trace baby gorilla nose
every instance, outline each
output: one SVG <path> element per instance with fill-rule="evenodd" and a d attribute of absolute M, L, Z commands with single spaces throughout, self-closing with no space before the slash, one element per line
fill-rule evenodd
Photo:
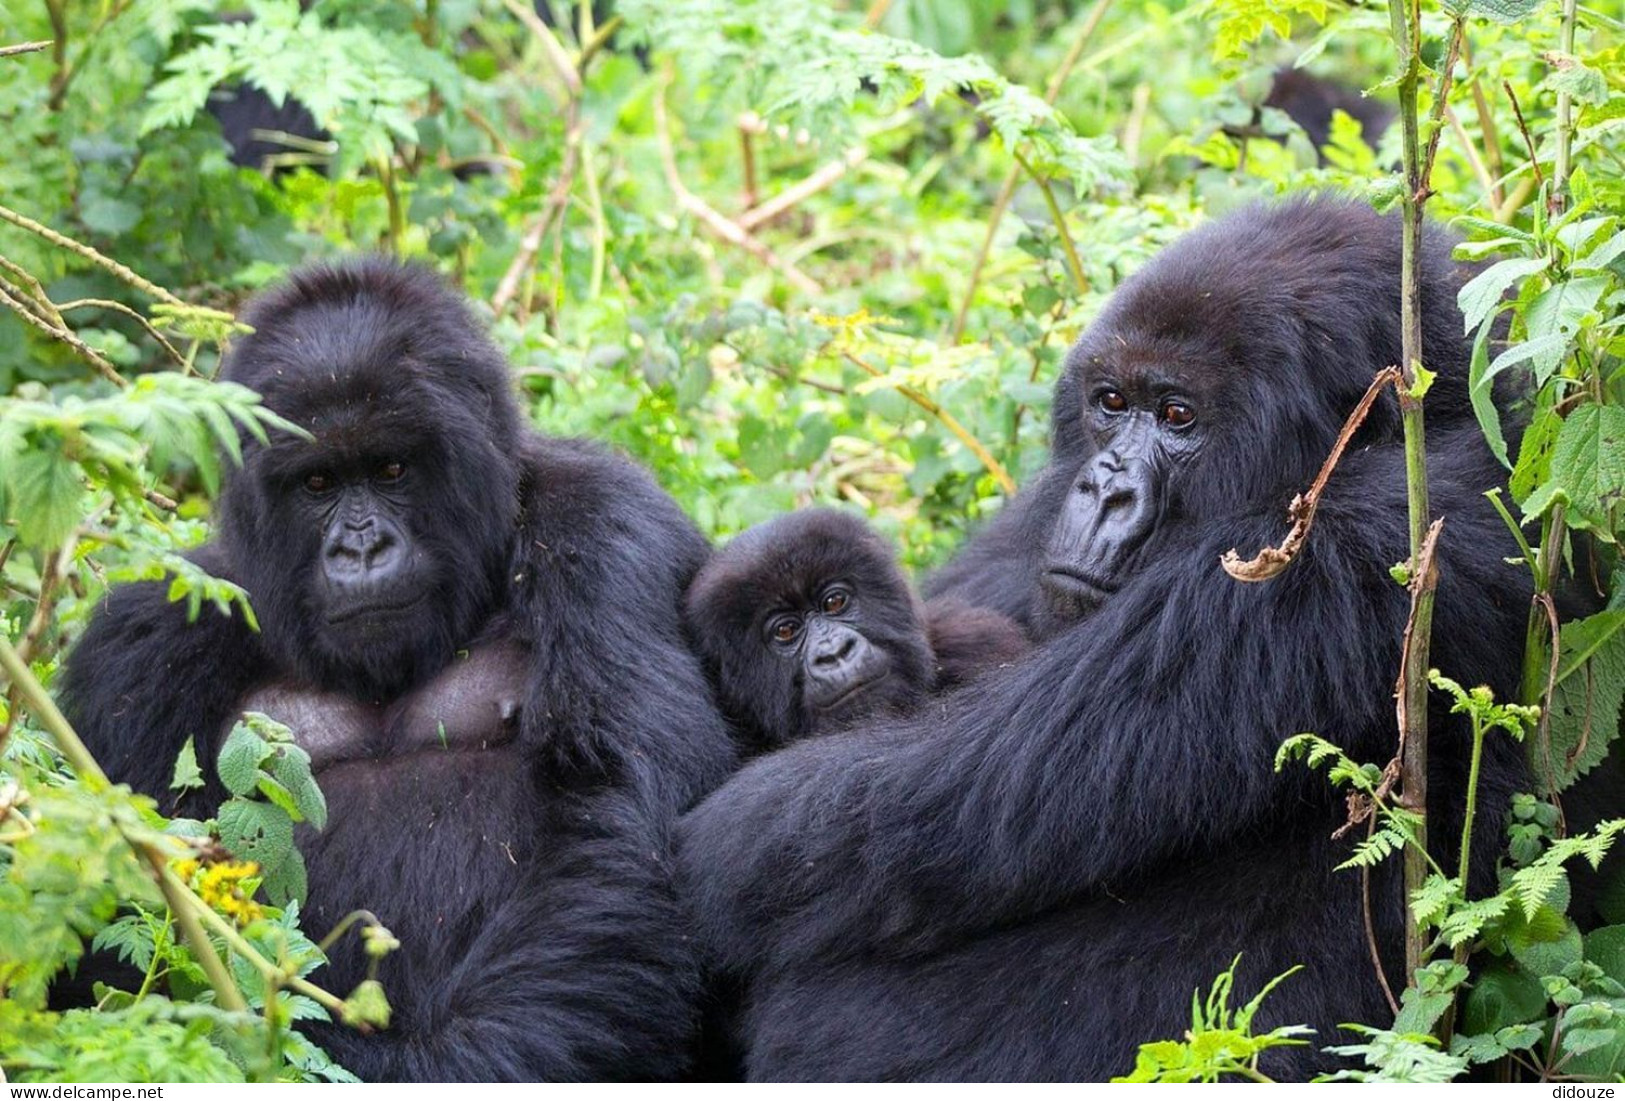
<path fill-rule="evenodd" d="M 862 634 L 844 625 L 819 620 L 810 628 L 806 665 L 808 702 L 817 709 L 826 710 L 836 707 L 885 676 L 889 670 L 889 662 L 883 650 L 871 644 Z"/>

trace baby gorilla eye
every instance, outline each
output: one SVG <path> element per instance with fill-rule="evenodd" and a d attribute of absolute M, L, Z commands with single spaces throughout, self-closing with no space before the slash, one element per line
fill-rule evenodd
<path fill-rule="evenodd" d="M 328 490 L 332 484 L 330 476 L 324 472 L 316 472 L 305 475 L 304 486 L 310 493 L 322 493 Z"/>
<path fill-rule="evenodd" d="M 387 482 L 397 481 L 404 475 L 405 469 L 404 464 L 396 461 L 386 463 L 379 467 L 377 476 L 379 480 Z"/>
<path fill-rule="evenodd" d="M 784 616 L 774 621 L 770 626 L 771 637 L 777 642 L 786 643 L 793 641 L 798 635 L 800 631 L 800 624 L 793 616 Z"/>
<path fill-rule="evenodd" d="M 825 594 L 822 600 L 821 607 L 824 613 L 832 615 L 838 614 L 845 610 L 849 602 L 848 594 L 844 591 L 839 589 L 832 589 Z"/>
<path fill-rule="evenodd" d="M 1129 404 L 1126 398 L 1121 392 L 1114 389 L 1107 389 L 1097 395 L 1096 402 L 1100 409 L 1109 414 L 1114 415 L 1126 412 Z"/>
<path fill-rule="evenodd" d="M 1196 413 L 1193 407 L 1182 402 L 1174 401 L 1168 401 L 1162 407 L 1161 412 L 1163 421 L 1172 427 L 1181 428 L 1189 425 L 1196 419 Z"/>

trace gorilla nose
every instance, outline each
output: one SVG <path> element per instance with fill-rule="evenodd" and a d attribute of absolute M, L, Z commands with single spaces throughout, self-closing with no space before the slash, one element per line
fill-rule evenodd
<path fill-rule="evenodd" d="M 822 667 L 834 667 L 844 664 L 852 657 L 856 647 L 856 636 L 850 633 L 846 633 L 839 636 L 821 640 L 813 659 L 815 665 Z"/>
<path fill-rule="evenodd" d="M 357 523 L 345 523 L 337 526 L 324 546 L 324 566 L 330 580 L 340 584 L 374 581 L 394 573 L 403 560 L 403 542 L 392 528 L 370 519 Z"/>

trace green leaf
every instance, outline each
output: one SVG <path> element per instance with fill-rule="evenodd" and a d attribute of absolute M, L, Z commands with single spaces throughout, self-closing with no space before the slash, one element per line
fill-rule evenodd
<path fill-rule="evenodd" d="M 1573 922 L 1565 918 L 1549 924 L 1542 917 L 1554 911 L 1546 910 L 1527 925 L 1513 930 L 1507 938 L 1508 947 L 1519 964 L 1533 975 L 1558 975 L 1566 966 L 1583 958 L 1582 937 Z"/>
<path fill-rule="evenodd" d="M 170 785 L 171 790 L 183 791 L 204 786 L 205 781 L 197 760 L 194 740 L 188 737 L 178 755 Z"/>
<path fill-rule="evenodd" d="M 1538 979 L 1507 961 L 1500 961 L 1490 965 L 1476 976 L 1463 1001 L 1460 1031 L 1469 1034 L 1494 1033 L 1505 1027 L 1544 1020 L 1547 1010 L 1547 997 Z"/>
<path fill-rule="evenodd" d="M 295 853 L 293 842 L 293 822 L 285 811 L 271 804 L 238 799 L 232 799 L 223 804 L 216 817 L 222 844 L 238 858 L 257 862 L 268 880 L 276 876 Z"/>
<path fill-rule="evenodd" d="M 1506 293 L 1513 285 L 1546 269 L 1550 262 L 1541 256 L 1503 260 L 1487 268 L 1465 284 L 1458 293 L 1458 305 L 1464 316 L 1464 332 L 1471 332 L 1480 326 L 1502 302 Z"/>
<path fill-rule="evenodd" d="M 1526 520 L 1541 516 L 1558 498 L 1569 502 L 1568 520 L 1571 527 L 1593 530 L 1597 537 L 1608 543 L 1616 541 L 1610 516 L 1625 498 L 1625 407 L 1592 404 L 1582 405 L 1565 420 L 1553 451 L 1548 481 L 1528 497 L 1523 506 Z"/>
<path fill-rule="evenodd" d="M 37 548 L 59 548 L 77 524 L 83 511 L 83 490 L 78 467 L 64 456 L 55 436 L 39 440 L 29 451 L 8 457 L 9 471 L 4 474 L 18 533 L 25 544 Z"/>
<path fill-rule="evenodd" d="M 1550 756 L 1560 791 L 1601 763 L 1620 734 L 1625 697 L 1625 609 L 1616 609 L 1564 624 L 1560 635 L 1559 680 L 1550 705 Z M 1542 747 L 1537 768 L 1544 772 L 1545 751 Z"/>
<path fill-rule="evenodd" d="M 1453 17 L 1468 16 L 1483 18 L 1506 24 L 1514 24 L 1529 17 L 1539 6 L 1539 0 L 1442 0 L 1441 8 Z"/>
<path fill-rule="evenodd" d="M 327 803 L 311 771 L 309 754 L 297 745 L 281 745 L 272 756 L 267 767 L 270 773 L 289 794 L 296 808 L 295 818 L 309 823 L 317 830 L 324 829 L 327 821 Z"/>
<path fill-rule="evenodd" d="M 261 764 L 271 752 L 265 742 L 246 725 L 240 722 L 233 726 L 217 758 L 216 770 L 224 786 L 235 796 L 246 796 L 257 789 Z"/>
<path fill-rule="evenodd" d="M 1609 925 L 1594 930 L 1584 935 L 1584 954 L 1587 961 L 1597 964 L 1609 977 L 1625 983 L 1625 925 Z"/>

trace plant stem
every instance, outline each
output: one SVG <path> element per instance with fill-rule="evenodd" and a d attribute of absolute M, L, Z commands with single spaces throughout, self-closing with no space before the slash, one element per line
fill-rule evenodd
<path fill-rule="evenodd" d="M 1418 95 L 1420 83 L 1420 0 L 1389 0 L 1391 30 L 1401 64 L 1398 92 L 1403 170 L 1402 298 L 1401 302 L 1402 352 L 1400 397 L 1405 455 L 1413 592 L 1413 625 L 1401 673 L 1401 803 L 1418 818 L 1415 832 L 1418 844 L 1405 849 L 1404 882 L 1407 901 L 1427 875 L 1428 670 L 1434 592 L 1422 576 L 1421 551 L 1427 535 L 1430 514 L 1422 400 L 1414 385 L 1423 358 L 1419 266 L 1423 206 L 1428 194 L 1427 166 L 1423 162 L 1419 128 Z M 1426 943 L 1415 921 L 1405 921 L 1407 982 L 1414 983 L 1416 970 L 1426 961 Z M 1448 89 L 1449 69 L 1442 76 L 1441 94 Z"/>
<path fill-rule="evenodd" d="M 1079 294 L 1087 293 L 1089 286 L 1075 244 L 1065 221 L 1064 215 L 1048 181 L 1033 169 L 1029 162 L 1018 153 L 1015 158 L 1019 167 L 1026 172 L 1041 192 L 1062 245 L 1071 277 Z"/>
<path fill-rule="evenodd" d="M 980 247 L 974 262 L 965 294 L 955 318 L 948 344 L 958 344 L 966 326 L 970 309 L 999 227 L 1014 195 L 1021 169 L 1019 163 L 1009 170 L 997 194 Z M 1046 89 L 1045 102 L 1052 105 L 1056 102 L 1062 89 L 1081 59 L 1083 50 L 1093 35 L 1110 4 L 1110 0 L 1098 0 L 1084 21 L 1067 54 L 1053 75 Z M 1186 10 L 1192 11 L 1203 6 L 1198 4 Z"/>
<path fill-rule="evenodd" d="M 1483 747 L 1485 739 L 1485 729 L 1481 719 L 1475 714 L 1472 718 L 1472 747 L 1458 865 L 1458 875 L 1464 896 L 1467 888 L 1471 856 L 1472 829 L 1475 818 Z"/>
<path fill-rule="evenodd" d="M 1572 96 L 1564 89 L 1558 93 L 1556 121 L 1558 144 L 1553 172 L 1552 186 L 1548 201 L 1548 210 L 1554 219 L 1566 209 L 1571 163 L 1573 130 L 1572 109 Z M 1576 0 L 1563 0 L 1559 42 L 1559 49 L 1564 55 L 1572 57 L 1574 50 L 1577 4 Z"/>
<path fill-rule="evenodd" d="M 168 906 L 215 993 L 217 1004 L 228 1010 L 247 1012 L 247 1003 L 187 902 L 208 908 L 173 875 L 166 856 L 155 845 L 132 838 L 122 825 L 114 822 L 127 843 L 149 865 Z M 51 735 L 59 751 L 82 780 L 94 790 L 104 790 L 111 785 L 108 777 L 6 637 L 0 634 L 0 666 L 43 728 Z"/>

